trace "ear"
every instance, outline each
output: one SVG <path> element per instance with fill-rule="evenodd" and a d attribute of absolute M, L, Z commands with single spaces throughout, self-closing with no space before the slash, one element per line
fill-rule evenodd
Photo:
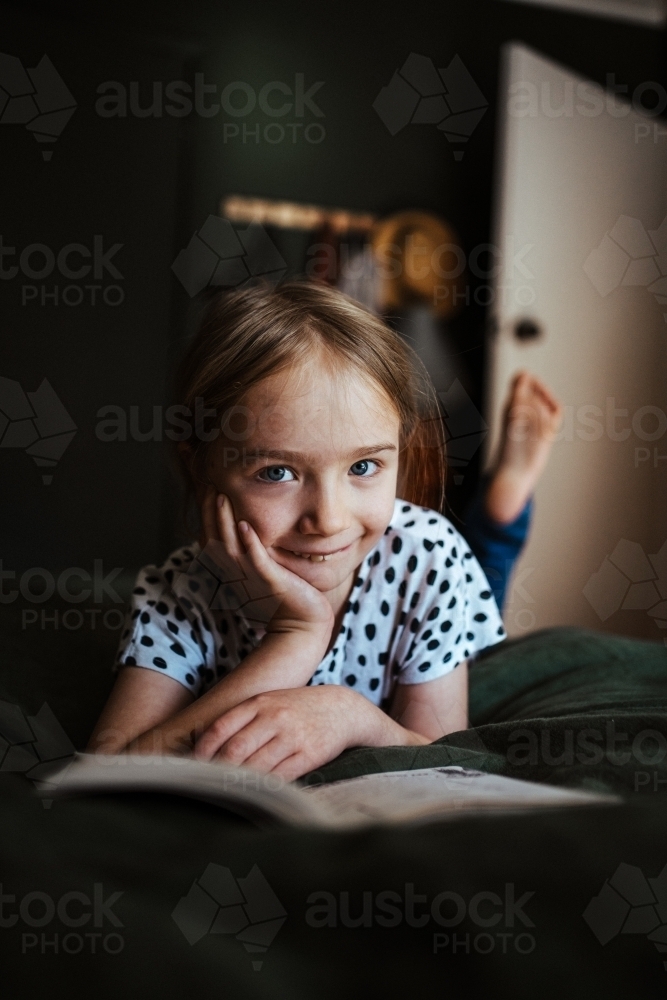
<path fill-rule="evenodd" d="M 201 481 L 200 477 L 197 473 L 197 469 L 195 463 L 195 452 L 191 445 L 187 442 L 179 442 L 177 446 L 177 450 L 179 457 L 187 471 L 190 479 L 196 502 L 201 507 L 207 488 L 207 485 Z"/>
<path fill-rule="evenodd" d="M 192 466 L 194 459 L 194 452 L 189 442 L 183 441 L 177 444 L 177 450 L 179 457 L 192 476 Z"/>

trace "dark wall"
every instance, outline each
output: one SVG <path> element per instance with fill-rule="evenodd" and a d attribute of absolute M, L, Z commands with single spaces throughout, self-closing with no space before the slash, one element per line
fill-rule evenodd
<path fill-rule="evenodd" d="M 46 378 L 78 428 L 47 486 L 40 469 L 21 448 L 0 449 L 2 557 L 5 569 L 88 567 L 97 559 L 131 574 L 139 565 L 163 557 L 177 538 L 175 488 L 163 440 L 104 441 L 97 414 L 102 406 L 137 407 L 143 432 L 152 424 L 153 408 L 168 401 L 170 374 L 193 304 L 170 270 L 171 262 L 226 194 L 238 193 L 382 212 L 416 207 L 440 213 L 457 228 L 467 252 L 490 239 L 500 50 L 505 41 L 517 38 L 604 85 L 609 73 L 632 90 L 644 80 L 665 81 L 662 32 L 494 0 L 416 2 L 393 9 L 386 4 L 291 5 L 214 3 L 76 4 L 2 4 L 3 52 L 34 68 L 46 52 L 76 101 L 76 109 L 45 162 L 40 145 L 22 124 L 0 124 L 0 230 L 5 248 L 44 244 L 55 254 L 69 242 L 91 247 L 97 235 L 107 249 L 122 244 L 111 261 L 123 277 L 104 271 L 100 280 L 68 279 L 56 272 L 41 280 L 19 275 L 0 280 L 1 374 L 31 392 Z M 458 54 L 490 104 L 457 162 L 447 138 L 433 126 L 408 126 L 392 137 L 372 107 L 373 101 L 412 51 L 445 66 Z M 313 99 L 322 117 L 308 109 L 274 120 L 257 109 L 245 117 L 188 115 L 153 114 L 104 117 L 96 107 L 101 83 L 137 84 L 141 108 L 150 106 L 154 85 L 182 79 L 192 84 L 198 72 L 220 92 L 227 83 L 241 80 L 258 92 L 269 80 L 295 87 L 295 74 L 302 73 L 306 88 L 323 81 Z M 485 309 L 471 302 L 452 324 L 452 335 L 468 367 L 470 395 L 481 406 Z M 121 304 L 89 303 L 88 283 L 120 286 Z M 264 128 L 273 121 L 304 125 L 280 142 L 266 142 Z M 73 285 L 84 289 L 80 306 L 62 303 L 63 290 Z M 324 127 L 322 141 L 307 141 L 303 133 L 310 122 Z M 305 244 L 296 239 L 284 252 L 302 258 Z M 37 297 L 22 304 L 22 285 L 37 287 Z M 45 261 L 35 254 L 33 269 Z M 5 256 L 5 269 L 17 260 Z"/>

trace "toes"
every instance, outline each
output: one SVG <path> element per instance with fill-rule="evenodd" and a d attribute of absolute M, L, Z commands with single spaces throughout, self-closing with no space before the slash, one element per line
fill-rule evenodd
<path fill-rule="evenodd" d="M 525 403 L 531 400 L 535 393 L 533 377 L 526 371 L 520 371 L 516 376 L 513 387 L 513 404 L 520 403 Z"/>
<path fill-rule="evenodd" d="M 540 416 L 548 416 L 549 420 L 560 417 L 562 410 L 562 406 L 544 382 L 536 376 L 525 372 L 521 372 L 521 382 L 517 381 L 517 397 L 520 393 L 523 402 L 533 406 Z M 544 410 L 549 412 L 544 414 Z"/>
<path fill-rule="evenodd" d="M 555 410 L 560 409 L 560 404 L 550 389 L 542 380 L 535 376 L 532 377 L 534 390 L 549 407 L 550 409 Z"/>

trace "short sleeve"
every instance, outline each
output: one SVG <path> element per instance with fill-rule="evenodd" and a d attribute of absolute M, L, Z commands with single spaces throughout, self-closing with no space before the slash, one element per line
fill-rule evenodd
<path fill-rule="evenodd" d="M 148 566 L 139 571 L 119 646 L 115 669 L 125 666 L 135 666 L 154 670 L 179 682 L 196 697 L 201 693 L 204 685 L 213 679 L 214 673 L 211 664 L 215 662 L 215 650 L 210 624 L 202 617 L 193 615 L 173 590 L 173 579 L 178 570 L 168 563 L 163 567 Z"/>
<path fill-rule="evenodd" d="M 398 682 L 404 684 L 422 683 L 442 676 L 483 649 L 503 640 L 506 636 L 501 617 L 485 574 L 463 538 L 452 527 L 448 527 L 443 548 L 433 546 L 431 553 L 412 600 L 397 658 L 396 670 Z"/>

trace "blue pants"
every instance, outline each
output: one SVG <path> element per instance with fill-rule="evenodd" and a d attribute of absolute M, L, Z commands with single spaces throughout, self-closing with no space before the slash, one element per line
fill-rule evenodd
<path fill-rule="evenodd" d="M 517 518 L 507 525 L 501 525 L 491 519 L 486 512 L 484 502 L 490 478 L 483 475 L 463 518 L 463 524 L 458 527 L 484 571 L 499 608 L 502 612 L 510 575 L 527 537 L 532 513 L 533 502 L 532 497 Z"/>

